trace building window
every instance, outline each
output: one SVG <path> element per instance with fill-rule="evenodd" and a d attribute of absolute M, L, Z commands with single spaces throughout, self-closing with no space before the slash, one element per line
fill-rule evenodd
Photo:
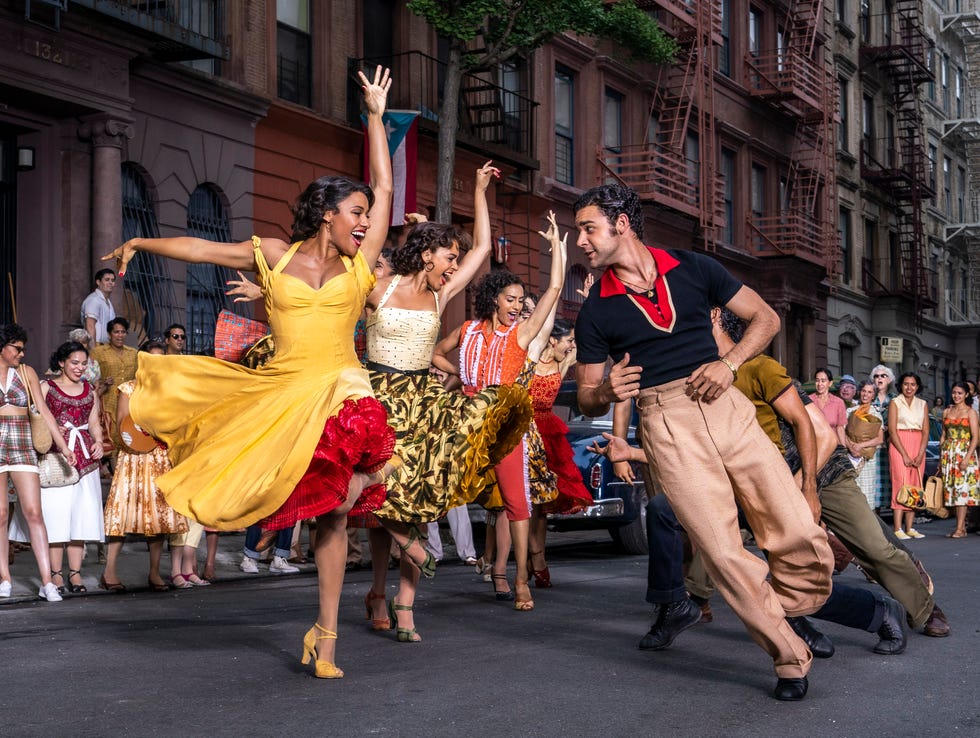
<path fill-rule="evenodd" d="M 875 136 L 874 121 L 874 100 L 872 96 L 864 95 L 862 101 L 862 153 L 873 161 L 875 157 L 875 149 L 874 140 Z"/>
<path fill-rule="evenodd" d="M 521 59 L 502 63 L 499 68 L 499 77 L 502 90 L 501 99 L 504 121 L 504 135 L 506 144 L 515 151 L 528 152 L 529 142 L 525 141 L 525 131 L 524 118 L 526 114 L 521 103 L 521 98 L 525 92 L 525 61 Z"/>
<path fill-rule="evenodd" d="M 312 47 L 309 0 L 276 0 L 277 22 L 277 63 L 278 97 L 307 107 L 311 107 L 311 91 Z"/>
<path fill-rule="evenodd" d="M 585 280 L 589 273 L 586 267 L 580 264 L 573 264 L 569 269 L 565 282 L 562 289 L 562 304 L 565 310 L 576 312 L 578 308 L 583 304 L 584 298 L 579 294 L 578 290 L 584 289 Z"/>
<path fill-rule="evenodd" d="M 211 264 L 188 264 L 186 273 L 187 337 L 187 353 L 214 355 L 214 331 L 219 311 L 227 307 L 231 309 L 233 305 L 224 295 L 225 283 L 234 276 L 227 269 Z M 196 188 L 190 197 L 187 209 L 187 236 L 225 243 L 232 241 L 230 227 L 223 203 L 217 191 L 209 185 L 201 185 Z"/>
<path fill-rule="evenodd" d="M 688 183 L 689 191 L 693 196 L 695 202 L 698 202 L 700 197 L 700 154 L 699 137 L 697 133 L 689 131 L 685 141 L 685 156 L 687 161 Z"/>
<path fill-rule="evenodd" d="M 836 0 L 835 9 L 835 21 L 846 24 L 847 18 L 847 0 Z"/>
<path fill-rule="evenodd" d="M 927 48 L 926 57 L 926 65 L 931 75 L 927 83 L 927 94 L 930 101 L 935 102 L 936 98 L 935 71 L 935 47 L 931 45 Z"/>
<path fill-rule="evenodd" d="M 883 262 L 876 236 L 877 230 L 876 222 L 865 218 L 864 223 L 864 237 L 863 252 L 866 263 L 870 263 L 870 274 L 877 282 L 883 282 L 885 275 L 886 262 Z"/>
<path fill-rule="evenodd" d="M 952 163 L 950 157 L 943 156 L 943 187 L 944 201 L 943 203 L 947 220 L 952 220 L 953 214 L 952 185 Z"/>
<path fill-rule="evenodd" d="M 963 101 L 962 97 L 963 93 L 963 70 L 957 66 L 954 71 L 954 86 L 955 108 L 955 115 L 956 119 L 963 119 Z"/>
<path fill-rule="evenodd" d="M 762 48 L 763 16 L 762 11 L 754 7 L 750 7 L 749 11 L 748 34 L 748 51 L 754 56 L 758 56 Z"/>
<path fill-rule="evenodd" d="M 863 43 L 870 43 L 871 39 L 870 3 L 870 0 L 860 0 L 859 21 L 859 27 L 860 41 Z"/>
<path fill-rule="evenodd" d="M 937 166 L 938 154 L 938 148 L 936 144 L 930 143 L 927 150 L 928 167 L 928 171 L 927 175 L 929 180 L 930 187 L 935 193 L 936 187 Z M 936 203 L 936 197 L 931 197 L 930 202 L 934 207 Z"/>
<path fill-rule="evenodd" d="M 604 101 L 603 144 L 607 151 L 618 154 L 622 152 L 622 144 L 623 94 L 607 87 L 605 91 Z"/>
<path fill-rule="evenodd" d="M 574 185 L 574 81 L 571 71 L 563 68 L 556 68 L 555 73 L 555 177 L 557 181 L 570 185 Z"/>
<path fill-rule="evenodd" d="M 752 219 L 757 228 L 762 228 L 762 220 L 765 211 L 766 197 L 766 181 L 767 171 L 765 167 L 759 164 L 753 163 L 751 169 L 751 207 Z M 761 239 L 761 235 L 756 235 L 756 249 L 761 250 L 763 245 Z"/>
<path fill-rule="evenodd" d="M 957 172 L 957 222 L 962 223 L 969 222 L 966 216 L 965 201 L 967 189 L 967 181 L 966 170 L 962 167 L 958 167 Z"/>
<path fill-rule="evenodd" d="M 838 136 L 838 144 L 840 149 L 846 152 L 850 151 L 849 146 L 849 112 L 848 99 L 849 85 L 848 80 L 844 78 L 839 78 L 839 100 L 840 118 Z"/>
<path fill-rule="evenodd" d="M 724 220 L 721 237 L 722 243 L 733 244 L 735 239 L 734 206 L 734 197 L 736 170 L 736 155 L 734 151 L 722 147 L 721 152 L 720 172 L 723 178 L 724 205 Z"/>
<path fill-rule="evenodd" d="M 731 0 L 721 0 L 721 33 L 722 43 L 719 50 L 719 72 L 726 76 L 731 77 L 731 41 L 730 37 L 731 31 Z"/>
<path fill-rule="evenodd" d="M 942 107 L 945 113 L 949 114 L 950 110 L 949 68 L 949 56 L 943 53 L 940 58 L 940 80 L 942 92 Z"/>
<path fill-rule="evenodd" d="M 139 344 L 148 338 L 161 336 L 167 325 L 177 321 L 179 307 L 168 260 L 156 255 L 137 251 L 126 272 L 123 308 L 119 313 L 130 320 L 130 330 Z M 134 238 L 158 238 L 160 234 L 155 212 L 143 174 L 133 163 L 123 163 L 122 168 L 122 236 L 124 241 Z"/>
<path fill-rule="evenodd" d="M 842 206 L 839 211 L 839 234 L 841 249 L 842 267 L 841 276 L 843 284 L 850 284 L 852 279 L 853 245 L 851 218 L 850 210 Z"/>
<path fill-rule="evenodd" d="M 895 145 L 895 116 L 892 112 L 888 111 L 885 118 L 885 144 L 886 148 L 885 153 L 885 166 L 890 169 L 895 168 L 897 159 Z"/>

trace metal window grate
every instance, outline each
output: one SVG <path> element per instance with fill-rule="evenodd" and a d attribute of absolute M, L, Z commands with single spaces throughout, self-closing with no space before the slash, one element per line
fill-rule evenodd
<path fill-rule="evenodd" d="M 225 296 L 225 284 L 232 276 L 231 270 L 211 264 L 188 264 L 186 289 L 187 305 L 187 352 L 195 354 L 214 355 L 214 333 L 218 314 L 224 308 L 244 315 L 251 315 L 251 307 L 246 304 L 235 304 Z M 230 227 L 224 205 L 217 190 L 211 185 L 205 184 L 197 187 L 190 197 L 187 213 L 187 235 L 223 243 L 231 241 Z"/>
<path fill-rule="evenodd" d="M 180 310 L 176 297 L 173 280 L 167 260 L 158 256 L 140 252 L 132 260 L 125 275 L 122 313 L 130 322 L 130 329 L 139 344 L 151 336 L 161 336 L 165 327 L 176 320 Z M 136 166 L 125 162 L 122 166 L 122 223 L 124 240 L 135 238 L 159 238 L 159 228 L 144 178 Z"/>

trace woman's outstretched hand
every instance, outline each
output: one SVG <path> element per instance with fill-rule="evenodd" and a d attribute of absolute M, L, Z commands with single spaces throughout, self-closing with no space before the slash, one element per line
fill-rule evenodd
<path fill-rule="evenodd" d="M 132 239 L 108 254 L 104 255 L 101 260 L 104 261 L 114 259 L 118 277 L 123 277 L 129 263 L 138 251 L 132 244 Z"/>

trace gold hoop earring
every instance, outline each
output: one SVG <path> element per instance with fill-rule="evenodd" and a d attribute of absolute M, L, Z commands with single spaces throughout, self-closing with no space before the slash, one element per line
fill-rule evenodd
<path fill-rule="evenodd" d="M 434 268 L 434 263 L 430 261 L 426 261 L 424 265 L 424 271 L 429 272 L 431 272 Z"/>

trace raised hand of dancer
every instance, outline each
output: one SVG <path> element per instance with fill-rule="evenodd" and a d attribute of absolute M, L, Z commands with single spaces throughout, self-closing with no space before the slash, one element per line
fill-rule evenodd
<path fill-rule="evenodd" d="M 486 162 L 482 167 L 477 170 L 476 177 L 476 184 L 477 190 L 485 192 L 490 182 L 494 178 L 500 179 L 501 170 L 499 168 L 492 166 L 492 160 Z"/>
<path fill-rule="evenodd" d="M 588 298 L 588 294 L 595 282 L 595 278 L 593 274 L 589 273 L 586 277 L 582 288 L 576 289 L 576 293 L 584 298 Z"/>
<path fill-rule="evenodd" d="M 257 301 L 262 297 L 262 293 L 258 285 L 247 279 L 241 271 L 237 271 L 238 280 L 228 280 L 225 284 L 231 287 L 224 293 L 228 296 L 234 297 L 233 303 Z"/>
<path fill-rule="evenodd" d="M 362 86 L 364 102 L 369 114 L 381 116 L 386 108 L 387 96 L 391 86 L 390 69 L 377 65 L 373 81 L 369 80 L 362 70 L 358 70 L 358 76 Z"/>
<path fill-rule="evenodd" d="M 550 253 L 556 253 L 556 246 L 561 246 L 564 253 L 567 253 L 567 231 L 563 237 L 560 237 L 559 230 L 556 220 L 555 212 L 550 210 L 548 216 L 549 225 L 547 231 L 538 231 L 539 235 L 548 241 L 550 245 L 549 250 Z"/>

